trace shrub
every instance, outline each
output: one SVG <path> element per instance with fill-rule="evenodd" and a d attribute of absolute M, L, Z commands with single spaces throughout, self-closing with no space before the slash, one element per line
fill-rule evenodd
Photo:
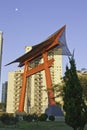
<path fill-rule="evenodd" d="M 31 114 L 23 116 L 23 119 L 26 121 L 30 122 L 34 121 L 38 121 L 38 116 L 35 114 L 33 114 L 29 115 Z"/>
<path fill-rule="evenodd" d="M 17 117 L 13 117 L 12 115 L 7 114 L 3 114 L 0 119 L 2 123 L 6 124 L 7 125 L 16 125 L 18 121 L 18 118 Z"/>
<path fill-rule="evenodd" d="M 38 121 L 38 116 L 36 114 L 32 114 L 33 118 L 34 121 Z"/>
<path fill-rule="evenodd" d="M 45 114 L 41 114 L 41 116 L 39 116 L 39 120 L 42 121 L 46 121 L 48 117 L 47 114 L 43 113 Z"/>
<path fill-rule="evenodd" d="M 52 115 L 50 115 L 49 118 L 50 121 L 54 121 L 55 119 L 56 118 Z"/>
<path fill-rule="evenodd" d="M 33 116 L 29 114 L 30 115 L 25 116 L 24 119 L 25 121 L 32 122 L 33 120 Z"/>
<path fill-rule="evenodd" d="M 23 120 L 26 116 L 26 112 L 20 112 L 16 111 L 15 113 L 16 117 L 20 120 Z"/>

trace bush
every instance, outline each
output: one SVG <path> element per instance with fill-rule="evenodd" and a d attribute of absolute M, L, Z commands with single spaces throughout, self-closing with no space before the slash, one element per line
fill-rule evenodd
<path fill-rule="evenodd" d="M 18 121 L 18 118 L 17 117 L 13 117 L 12 115 L 7 114 L 3 114 L 0 119 L 2 123 L 6 124 L 7 125 L 16 125 Z"/>
<path fill-rule="evenodd" d="M 36 114 L 32 114 L 33 118 L 34 121 L 38 121 L 38 116 Z"/>
<path fill-rule="evenodd" d="M 39 116 L 39 120 L 42 121 L 46 121 L 48 117 L 47 114 L 43 113 L 45 114 L 41 114 L 41 116 Z"/>
<path fill-rule="evenodd" d="M 23 118 L 26 117 L 26 112 L 20 112 L 16 111 L 15 113 L 16 117 L 20 120 L 21 120 L 25 119 Z"/>
<path fill-rule="evenodd" d="M 38 121 L 38 116 L 35 114 L 29 115 L 31 114 L 24 116 L 23 115 L 23 119 L 26 121 L 30 122 L 34 121 Z"/>
<path fill-rule="evenodd" d="M 50 115 L 49 118 L 50 121 L 54 121 L 55 119 L 56 118 L 52 115 Z"/>
<path fill-rule="evenodd" d="M 32 122 L 33 120 L 33 116 L 29 114 L 30 115 L 25 116 L 24 119 L 25 121 Z"/>

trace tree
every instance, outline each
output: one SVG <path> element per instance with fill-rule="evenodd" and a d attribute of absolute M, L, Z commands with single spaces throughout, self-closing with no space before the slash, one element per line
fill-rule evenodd
<path fill-rule="evenodd" d="M 0 103 L 0 110 L 2 111 L 6 111 L 6 103 Z"/>
<path fill-rule="evenodd" d="M 65 122 L 75 130 L 83 130 L 87 121 L 87 107 L 85 103 L 84 104 L 83 95 L 83 90 L 81 84 L 77 75 L 75 61 L 73 57 L 73 55 L 70 59 L 69 57 L 70 68 L 70 70 L 68 66 L 66 66 L 66 70 L 64 78 L 65 85 L 63 89 L 63 99 L 64 103 L 63 108 L 65 112 Z"/>
<path fill-rule="evenodd" d="M 54 85 L 52 89 L 53 90 L 55 94 L 54 99 L 55 97 L 56 105 L 58 105 L 60 107 L 62 107 L 63 102 L 62 99 L 63 87 L 63 80 L 61 83 L 57 84 Z M 58 100 L 59 98 L 59 102 Z"/>
<path fill-rule="evenodd" d="M 87 102 L 87 72 L 85 73 L 79 72 L 78 74 L 80 82 L 83 88 L 83 95 L 86 102 Z"/>

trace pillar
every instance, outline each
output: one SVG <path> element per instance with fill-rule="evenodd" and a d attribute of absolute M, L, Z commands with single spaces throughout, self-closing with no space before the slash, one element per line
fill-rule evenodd
<path fill-rule="evenodd" d="M 51 77 L 50 70 L 48 66 L 48 55 L 46 51 L 44 54 L 43 52 L 44 65 L 45 72 L 46 80 L 47 89 L 48 97 L 48 104 L 49 106 L 57 104 L 56 103 L 54 97 L 54 93 L 52 89 L 52 82 Z"/>

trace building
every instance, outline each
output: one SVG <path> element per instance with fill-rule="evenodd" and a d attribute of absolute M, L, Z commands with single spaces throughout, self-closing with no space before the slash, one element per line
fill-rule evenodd
<path fill-rule="evenodd" d="M 10 88 L 10 87 L 9 88 L 10 93 L 12 89 L 13 91 L 11 92 L 13 93 L 17 96 L 15 97 L 14 95 L 13 99 L 7 98 L 7 102 L 11 103 L 11 100 L 13 100 L 11 105 L 13 106 L 12 111 L 14 108 L 14 111 L 18 110 L 20 112 L 26 111 L 28 113 L 35 113 L 39 114 L 44 113 L 49 104 L 49 106 L 56 105 L 56 101 L 58 101 L 58 98 L 56 99 L 53 98 L 57 95 L 57 93 L 53 91 L 53 88 L 56 84 L 61 83 L 62 71 L 62 54 L 67 55 L 71 55 L 67 47 L 65 39 L 65 26 L 53 34 L 44 41 L 43 42 L 31 47 L 26 47 L 26 53 L 22 56 L 20 57 L 8 64 L 7 65 L 11 64 L 11 63 L 19 62 L 19 67 L 23 67 L 24 65 L 24 72 L 20 75 L 22 75 L 22 79 L 21 88 L 19 84 L 17 87 Z M 18 105 L 15 108 L 14 101 L 16 98 L 17 97 L 18 97 L 17 100 Z M 11 78 L 9 81 L 8 79 L 8 86 L 10 86 L 12 86 L 10 82 L 12 82 Z M 21 91 L 19 91 L 17 89 L 19 85 L 20 90 Z M 17 91 L 15 91 L 13 89 L 15 88 Z M 10 106 L 10 105 L 11 104 L 7 105 Z M 11 110 L 8 111 L 11 112 Z M 9 92 L 8 94 L 10 95 Z M 11 77 L 12 79 L 12 76 Z M 13 94 L 12 95 L 13 97 Z M 19 98 L 21 99 L 18 99 Z"/>
<path fill-rule="evenodd" d="M 0 32 L 0 81 L 1 79 L 1 70 L 2 58 L 2 54 L 3 42 L 3 34 L 4 33 Z"/>
<path fill-rule="evenodd" d="M 2 103 L 6 103 L 7 101 L 7 88 L 8 82 L 6 80 L 6 82 L 2 84 L 2 94 L 1 101 Z"/>
<path fill-rule="evenodd" d="M 7 95 L 7 99 L 6 112 L 11 113 L 15 113 L 18 109 L 19 98 L 21 86 L 22 81 L 20 80 L 22 80 L 21 73 L 24 71 L 22 70 L 15 70 L 17 71 L 9 72 L 8 75 L 8 84 Z"/>

